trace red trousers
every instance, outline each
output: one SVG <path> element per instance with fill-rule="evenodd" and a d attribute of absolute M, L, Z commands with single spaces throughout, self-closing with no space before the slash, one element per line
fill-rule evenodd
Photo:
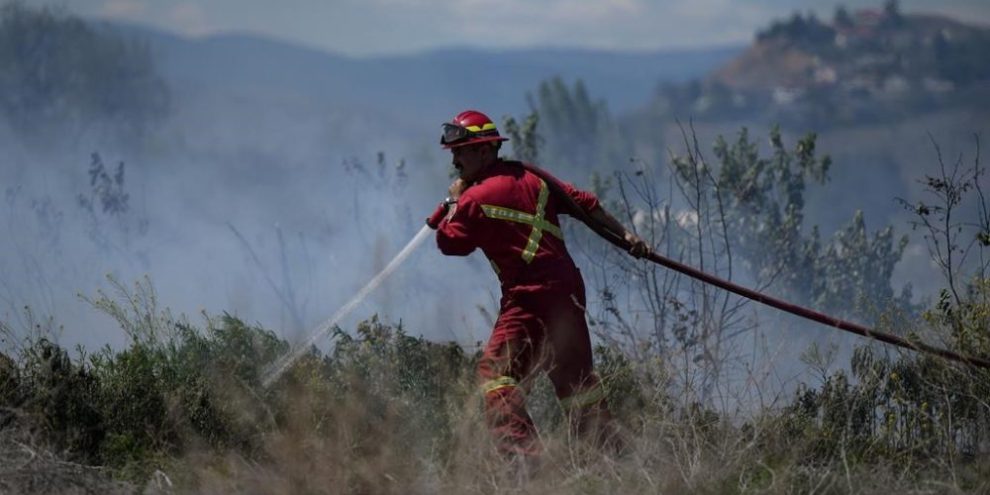
<path fill-rule="evenodd" d="M 537 285 L 517 286 L 503 292 L 499 315 L 478 367 L 478 372 L 485 397 L 486 420 L 502 453 L 537 454 L 540 448 L 533 422 L 526 410 L 524 391 L 531 382 L 529 378 L 537 371 L 545 371 L 552 382 L 571 427 L 579 434 L 599 431 L 609 416 L 599 378 L 594 374 L 590 337 L 584 314 L 586 299 L 581 273 L 575 269 L 558 280 Z"/>

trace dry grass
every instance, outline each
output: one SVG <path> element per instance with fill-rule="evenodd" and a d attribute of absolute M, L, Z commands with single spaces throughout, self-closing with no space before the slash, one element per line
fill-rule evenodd
<path fill-rule="evenodd" d="M 113 493 L 356 493 L 571 494 L 620 493 L 779 494 L 802 493 L 990 493 L 990 454 L 970 447 L 988 436 L 987 376 L 947 370 L 930 362 L 886 363 L 875 382 L 852 384 L 837 378 L 777 406 L 734 416 L 699 405 L 693 395 L 673 396 L 665 377 L 677 376 L 676 365 L 656 358 L 644 363 L 620 358 L 616 350 L 599 349 L 600 369 L 625 447 L 605 452 L 569 435 L 559 407 L 544 380 L 535 382 L 529 401 L 546 450 L 536 463 L 505 459 L 496 454 L 484 424 L 474 376 L 475 358 L 458 348 L 409 337 L 401 329 L 371 319 L 350 336 L 340 333 L 330 354 L 308 353 L 268 390 L 261 387 L 261 376 L 286 345 L 270 333 L 228 317 L 208 321 L 203 331 L 135 303 L 134 313 L 115 311 L 137 337 L 131 348 L 72 359 L 48 341 L 23 346 L 19 359 L 4 360 L 0 398 L 5 416 L 0 427 L 0 492 Z M 898 370 L 898 380 L 885 379 L 892 369 Z M 909 404 L 923 400 L 929 405 L 917 409 Z M 853 414 L 867 404 L 866 416 Z"/>
<path fill-rule="evenodd" d="M 471 393 L 473 380 L 467 375 L 453 383 L 445 413 L 451 418 L 448 431 L 424 431 L 414 427 L 423 417 L 409 413 L 409 403 L 386 403 L 384 412 L 378 410 L 380 398 L 357 390 L 326 410 L 326 398 L 318 388 L 297 386 L 288 393 L 291 411 L 274 430 L 266 432 L 255 454 L 194 450 L 178 461 L 171 477 L 183 491 L 206 493 L 461 493 L 465 494 L 678 493 L 754 493 L 777 494 L 806 493 L 989 493 L 990 458 L 969 459 L 959 466 L 943 460 L 850 459 L 840 455 L 836 457 L 808 458 L 814 447 L 806 438 L 788 436 L 780 412 L 770 412 L 741 426 L 723 420 L 708 410 L 675 408 L 669 403 L 648 405 L 641 413 L 620 418 L 625 447 L 621 452 L 605 452 L 569 435 L 554 416 L 560 412 L 536 408 L 546 452 L 534 462 L 507 460 L 496 454 L 483 424 L 479 402 Z M 547 397 L 534 397 L 534 407 Z M 427 417 L 435 411 L 419 411 Z"/>
<path fill-rule="evenodd" d="M 74 494 L 100 494 L 133 493 L 136 487 L 113 479 L 106 469 L 69 462 L 53 452 L 44 448 L 38 438 L 24 428 L 0 428 L 0 493 L 51 493 Z"/>

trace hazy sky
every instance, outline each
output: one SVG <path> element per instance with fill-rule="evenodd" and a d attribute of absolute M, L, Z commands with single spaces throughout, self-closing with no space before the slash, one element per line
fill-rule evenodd
<path fill-rule="evenodd" d="M 837 3 L 812 0 L 369 0 L 26 0 L 30 4 L 62 5 L 83 16 L 139 22 L 186 35 L 197 36 L 228 32 L 252 32 L 348 55 L 372 55 L 404 53 L 445 46 L 471 46 L 491 48 L 558 46 L 640 50 L 744 42 L 750 40 L 755 30 L 766 25 L 770 19 L 786 16 L 797 10 L 804 12 L 814 9 L 824 18 L 830 18 Z M 937 12 L 990 26 L 990 0 L 901 0 L 902 10 Z M 843 3 L 851 9 L 880 7 L 884 0 L 847 0 Z"/>

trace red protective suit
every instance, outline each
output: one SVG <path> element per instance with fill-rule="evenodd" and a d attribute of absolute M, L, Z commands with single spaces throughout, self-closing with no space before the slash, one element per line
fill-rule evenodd
<path fill-rule="evenodd" d="M 479 247 L 489 259 L 501 282 L 502 292 L 499 315 L 479 365 L 478 371 L 485 398 L 487 420 L 501 451 L 531 454 L 539 451 L 533 423 L 525 409 L 523 391 L 533 370 L 546 370 L 574 427 L 581 431 L 596 428 L 608 417 L 603 391 L 593 371 L 590 338 L 584 314 L 585 291 L 581 275 L 566 249 L 557 216 L 565 209 L 550 193 L 543 179 L 525 170 L 520 163 L 500 160 L 483 170 L 480 177 L 461 194 L 452 217 L 438 222 L 437 245 L 445 255 L 466 256 Z M 557 181 L 581 208 L 589 212 L 599 207 L 595 195 Z M 442 204 L 434 214 L 436 219 L 443 215 Z"/>

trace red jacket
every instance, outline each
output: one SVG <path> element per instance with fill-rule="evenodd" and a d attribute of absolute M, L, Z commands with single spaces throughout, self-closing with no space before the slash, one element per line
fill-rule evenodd
<path fill-rule="evenodd" d="M 520 163 L 501 160 L 486 168 L 476 182 L 461 194 L 453 217 L 440 221 L 437 230 L 437 244 L 442 253 L 447 255 L 466 256 L 479 247 L 489 259 L 498 276 L 504 291 L 520 285 L 544 285 L 559 280 L 571 280 L 576 268 L 566 249 L 559 225 L 558 214 L 564 212 L 563 206 L 554 198 L 541 178 L 525 170 Z M 579 190 L 567 183 L 558 181 L 562 189 L 568 193 L 583 210 L 590 212 L 598 206 L 598 199 L 591 193 Z"/>

